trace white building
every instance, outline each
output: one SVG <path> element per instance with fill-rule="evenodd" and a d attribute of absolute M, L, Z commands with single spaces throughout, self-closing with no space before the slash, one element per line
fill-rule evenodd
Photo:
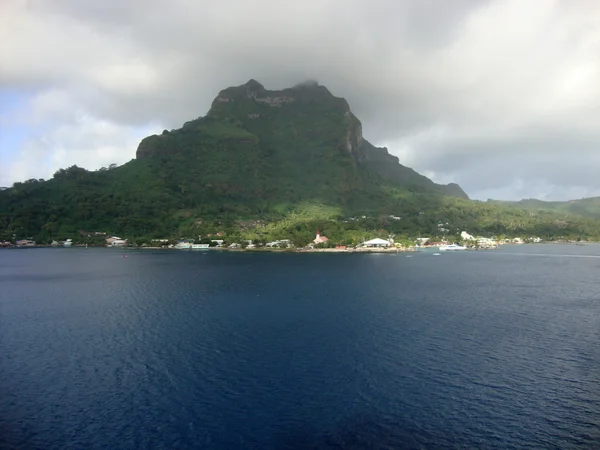
<path fill-rule="evenodd" d="M 291 246 L 291 241 L 288 239 L 284 239 L 282 240 L 278 240 L 270 242 L 266 244 L 266 247 L 283 247 L 290 248 Z"/>
<path fill-rule="evenodd" d="M 474 236 L 471 235 L 465 231 L 462 231 L 461 234 L 461 238 L 464 240 L 473 240 L 475 239 Z"/>
<path fill-rule="evenodd" d="M 127 245 L 127 240 L 125 239 L 120 238 L 120 237 L 113 236 L 108 238 L 107 237 L 106 242 L 107 246 L 122 246 Z"/>
<path fill-rule="evenodd" d="M 370 240 L 363 243 L 363 246 L 368 247 L 386 247 L 390 246 L 390 242 L 383 239 L 377 238 Z"/>
<path fill-rule="evenodd" d="M 493 248 L 497 246 L 497 242 L 494 240 L 489 238 L 483 237 L 477 237 L 477 244 L 479 247 L 488 248 Z"/>
<path fill-rule="evenodd" d="M 325 236 L 321 235 L 319 230 L 317 230 L 315 239 L 313 241 L 314 244 L 318 244 L 327 242 L 328 240 L 329 239 Z"/>

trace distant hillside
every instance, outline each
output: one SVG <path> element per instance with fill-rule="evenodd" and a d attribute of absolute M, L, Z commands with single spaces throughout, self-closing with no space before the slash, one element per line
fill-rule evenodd
<path fill-rule="evenodd" d="M 90 171 L 74 166 L 60 170 L 48 181 L 28 180 L 0 192 L 0 239 L 33 237 L 40 241 L 71 237 L 85 240 L 96 231 L 145 238 L 197 236 L 221 232 L 230 236 L 291 237 L 302 243 L 308 242 L 317 227 L 339 241 L 389 233 L 406 236 L 445 234 L 455 235 L 466 228 L 472 233 L 542 235 L 546 238 L 600 236 L 600 222 L 578 216 L 569 217 L 553 212 L 532 213 L 510 205 L 472 202 L 457 184 L 440 185 L 402 164 L 384 148 L 377 148 L 363 138 L 361 124 L 344 99 L 335 97 L 322 85 L 307 83 L 279 91 L 269 91 L 253 79 L 246 84 L 222 90 L 214 100 L 207 115 L 187 122 L 179 129 L 147 137 L 139 145 L 135 159 L 122 166 Z"/>
<path fill-rule="evenodd" d="M 534 211 L 549 211 L 572 214 L 593 218 L 600 219 L 600 197 L 587 198 L 560 202 L 556 201 L 552 202 L 548 202 L 535 199 L 525 199 L 520 201 L 514 202 L 492 200 L 488 200 L 489 203 L 524 209 Z"/>

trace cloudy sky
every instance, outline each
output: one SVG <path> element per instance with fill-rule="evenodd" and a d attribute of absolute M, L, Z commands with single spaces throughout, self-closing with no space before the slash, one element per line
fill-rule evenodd
<path fill-rule="evenodd" d="M 205 114 L 219 90 L 255 78 L 269 89 L 283 88 L 307 79 L 316 79 L 337 96 L 345 97 L 363 124 L 364 137 L 400 157 L 401 162 L 442 183 L 457 181 L 472 198 L 518 199 L 531 197 L 560 200 L 600 195 L 600 0 L 303 0 L 103 0 L 1 0 L 0 5 L 0 187 L 30 178 L 48 178 L 59 168 L 74 164 L 91 169 L 132 160 L 140 139 Z"/>

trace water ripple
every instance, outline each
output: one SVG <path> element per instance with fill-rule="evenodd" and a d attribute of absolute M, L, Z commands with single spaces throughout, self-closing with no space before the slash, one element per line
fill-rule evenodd
<path fill-rule="evenodd" d="M 431 258 L 416 253 L 413 258 L 378 258 L 367 255 L 267 255 L 178 252 L 130 252 L 127 259 L 113 250 L 0 252 L 2 293 L 0 303 L 0 447 L 29 448 L 352 448 L 596 448 L 600 440 L 600 392 L 597 381 L 600 370 L 600 307 L 593 254 L 560 256 L 570 249 L 547 247 L 518 253 L 470 253 Z"/>

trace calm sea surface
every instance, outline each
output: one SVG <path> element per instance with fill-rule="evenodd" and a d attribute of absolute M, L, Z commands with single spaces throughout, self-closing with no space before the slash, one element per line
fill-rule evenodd
<path fill-rule="evenodd" d="M 127 251 L 111 249 L 37 249 L 0 251 L 0 447 L 27 449 L 149 448 L 256 449 L 303 448 L 600 448 L 600 246 L 526 245 L 485 252 L 398 254 L 266 254 L 178 251 Z"/>

